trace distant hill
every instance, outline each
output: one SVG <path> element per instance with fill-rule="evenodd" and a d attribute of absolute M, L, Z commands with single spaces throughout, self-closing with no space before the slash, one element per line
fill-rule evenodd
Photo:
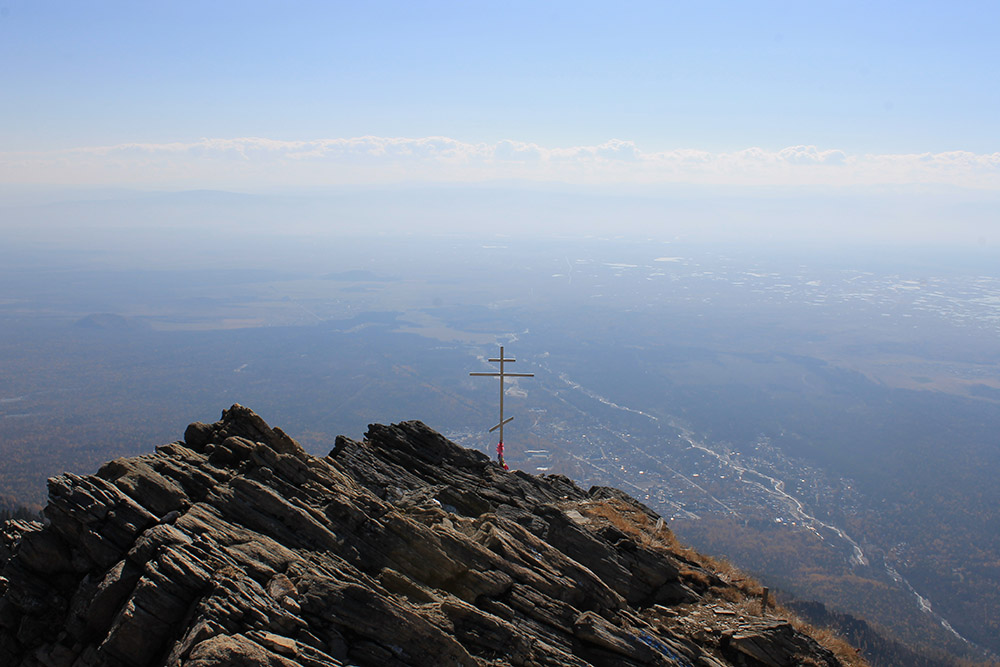
<path fill-rule="evenodd" d="M 75 322 L 75 326 L 81 329 L 104 330 L 115 330 L 122 331 L 138 327 L 137 324 L 132 320 L 117 314 L 109 313 L 94 313 L 81 318 Z"/>
<path fill-rule="evenodd" d="M 0 494 L 0 523 L 12 519 L 35 520 L 40 517 L 40 507 L 36 506 L 27 506 L 23 505 L 16 500 Z"/>
<path fill-rule="evenodd" d="M 788 601 L 783 605 L 810 623 L 833 630 L 850 641 L 855 646 L 875 665 L 904 665 L 908 667 L 951 667 L 957 664 L 954 659 L 942 654 L 938 657 L 925 655 L 912 650 L 901 643 L 888 638 L 865 621 L 848 614 L 831 610 L 821 603 L 813 601 Z"/>

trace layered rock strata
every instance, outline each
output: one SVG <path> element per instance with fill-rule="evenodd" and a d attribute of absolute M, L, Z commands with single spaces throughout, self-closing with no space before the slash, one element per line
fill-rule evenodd
<path fill-rule="evenodd" d="M 243 406 L 233 405 L 215 424 L 192 423 L 180 441 L 158 447 L 152 454 L 109 462 L 91 477 L 66 474 L 51 479 L 44 522 L 11 521 L 0 530 L 0 666 L 97 667 L 248 665 L 291 667 L 441 665 L 481 666 L 798 665 L 840 665 L 838 658 L 784 620 L 760 611 L 740 588 L 672 545 L 665 523 L 641 504 L 614 488 L 581 489 L 565 477 L 506 472 L 481 453 L 459 447 L 418 421 L 371 426 L 363 442 L 339 437 L 328 457 L 311 457 L 293 439 Z"/>

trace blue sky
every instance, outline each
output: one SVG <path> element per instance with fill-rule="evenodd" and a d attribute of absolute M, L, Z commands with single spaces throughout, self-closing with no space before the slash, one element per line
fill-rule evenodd
<path fill-rule="evenodd" d="M 256 185 L 292 162 L 289 180 L 316 175 L 316 184 L 411 181 L 416 173 L 440 181 L 509 179 L 587 182 L 588 178 L 618 181 L 851 185 L 886 176 L 888 183 L 940 183 L 1000 190 L 1000 87 L 995 70 L 1000 59 L 1000 4 L 993 2 L 683 2 L 326 2 L 322 3 L 62 2 L 0 0 L 0 182 L 133 184 L 168 187 Z M 364 139 L 366 148 L 329 150 L 330 142 Z M 822 170 L 803 171 L 803 157 L 821 156 Z"/>

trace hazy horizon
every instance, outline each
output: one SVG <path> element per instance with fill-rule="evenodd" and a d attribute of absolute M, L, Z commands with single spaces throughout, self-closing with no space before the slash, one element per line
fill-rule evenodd
<path fill-rule="evenodd" d="M 310 220 L 256 216 L 255 224 L 281 232 L 351 233 L 363 229 L 485 233 L 504 226 L 533 233 L 638 234 L 742 240 L 747 239 L 992 243 L 1000 208 L 1000 101 L 992 70 L 1000 51 L 991 30 L 1000 9 L 987 2 L 945 7 L 932 3 L 847 4 L 830 7 L 761 2 L 746 5 L 635 3 L 619 9 L 596 3 L 383 3 L 376 6 L 313 2 L 278 8 L 265 3 L 139 5 L 116 1 L 85 7 L 64 3 L 10 2 L 0 15 L 0 57 L 11 64 L 0 75 L 7 102 L 0 111 L 0 206 L 7 206 L 0 230 L 72 222 L 23 212 L 23 204 L 103 197 L 136 201 L 137 195 L 211 190 L 290 198 Z M 457 210 L 445 210 L 432 197 L 412 198 L 421 189 L 450 196 Z M 359 211 L 329 201 L 358 192 Z M 213 225 L 210 209 L 190 225 Z"/>

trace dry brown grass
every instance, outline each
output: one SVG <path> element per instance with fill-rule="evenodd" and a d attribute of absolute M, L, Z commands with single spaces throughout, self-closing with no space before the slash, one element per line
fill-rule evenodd
<path fill-rule="evenodd" d="M 830 650 L 845 667 L 870 667 L 869 663 L 863 658 L 853 646 L 837 633 L 828 628 L 814 626 L 800 619 L 786 609 L 779 607 L 782 611 L 782 615 L 798 630 L 812 637 L 822 646 Z"/>
<path fill-rule="evenodd" d="M 680 568 L 679 573 L 680 577 L 686 581 L 691 583 L 695 583 L 703 589 L 709 589 L 712 584 L 712 580 L 702 571 L 689 568 Z"/>
<path fill-rule="evenodd" d="M 702 554 L 680 543 L 672 531 L 663 524 L 658 524 L 642 511 L 619 499 L 612 498 L 597 502 L 580 504 L 576 509 L 596 523 L 604 521 L 645 547 L 697 564 L 700 568 L 716 574 L 726 585 L 710 587 L 711 581 L 704 573 L 689 567 L 681 568 L 681 576 L 704 586 L 710 594 L 733 605 L 738 612 L 751 617 L 762 617 L 768 615 L 785 618 L 798 630 L 812 637 L 822 646 L 830 650 L 845 667 L 870 667 L 869 663 L 843 638 L 830 629 L 813 626 L 803 621 L 794 614 L 771 599 L 766 610 L 762 608 L 763 585 L 725 560 Z"/>
<path fill-rule="evenodd" d="M 763 587 L 757 582 L 743 573 L 726 560 L 704 555 L 679 542 L 673 532 L 664 524 L 657 530 L 657 523 L 653 521 L 643 512 L 618 499 L 609 499 L 580 506 L 578 511 L 592 519 L 603 519 L 638 543 L 650 549 L 663 551 L 670 555 L 696 564 L 703 569 L 714 573 L 722 579 L 741 591 L 745 595 L 762 595 Z M 681 574 L 693 577 L 707 587 L 710 582 L 704 574 L 690 568 L 683 568 Z M 727 589 L 721 588 L 718 593 Z"/>

